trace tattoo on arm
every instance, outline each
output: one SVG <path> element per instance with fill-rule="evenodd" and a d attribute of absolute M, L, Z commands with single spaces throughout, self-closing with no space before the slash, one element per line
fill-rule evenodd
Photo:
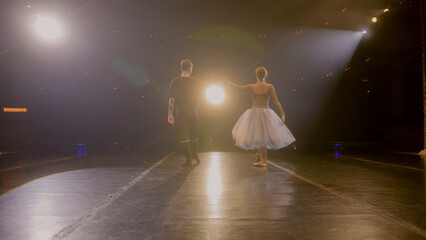
<path fill-rule="evenodd" d="M 168 114 L 171 115 L 173 113 L 175 100 L 174 98 L 170 98 L 169 101 L 168 110 Z"/>

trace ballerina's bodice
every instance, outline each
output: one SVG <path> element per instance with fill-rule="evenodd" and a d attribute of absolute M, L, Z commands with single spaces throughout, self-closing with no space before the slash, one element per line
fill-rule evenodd
<path fill-rule="evenodd" d="M 267 92 L 260 94 L 254 92 L 252 87 L 251 93 L 252 92 L 253 105 L 263 105 L 268 106 L 269 102 L 270 89 Z"/>

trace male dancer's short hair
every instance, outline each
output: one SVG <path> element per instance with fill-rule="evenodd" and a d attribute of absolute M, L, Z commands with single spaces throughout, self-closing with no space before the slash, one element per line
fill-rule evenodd
<path fill-rule="evenodd" d="M 192 62 L 190 60 L 186 59 L 185 59 L 181 61 L 181 70 L 184 71 L 189 71 L 193 66 Z"/>

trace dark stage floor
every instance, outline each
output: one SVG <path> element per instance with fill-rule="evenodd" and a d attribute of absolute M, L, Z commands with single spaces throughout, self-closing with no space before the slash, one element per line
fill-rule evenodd
<path fill-rule="evenodd" d="M 91 154 L 83 156 L 64 155 L 46 156 L 21 153 L 0 154 L 1 171 L 0 222 L 1 239 L 7 240 L 42 239 L 100 239 L 313 239 L 317 240 L 388 239 L 426 239 L 426 182 L 424 162 L 419 156 L 390 153 L 349 154 L 340 152 L 321 154 L 294 152 L 285 153 L 280 157 L 271 157 L 268 168 L 257 168 L 250 166 L 254 159 L 250 153 L 236 152 L 210 152 L 201 154 L 201 164 L 192 168 L 182 169 L 183 155 L 170 153 L 156 154 Z"/>

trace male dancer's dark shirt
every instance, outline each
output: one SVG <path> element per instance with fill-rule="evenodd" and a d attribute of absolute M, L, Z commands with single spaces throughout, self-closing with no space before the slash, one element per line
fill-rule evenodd
<path fill-rule="evenodd" d="M 178 112 L 192 112 L 197 110 L 199 97 L 202 91 L 202 83 L 201 81 L 191 77 L 178 77 L 173 79 L 170 85 L 169 94 L 169 98 L 175 98 L 175 104 L 177 108 Z"/>

